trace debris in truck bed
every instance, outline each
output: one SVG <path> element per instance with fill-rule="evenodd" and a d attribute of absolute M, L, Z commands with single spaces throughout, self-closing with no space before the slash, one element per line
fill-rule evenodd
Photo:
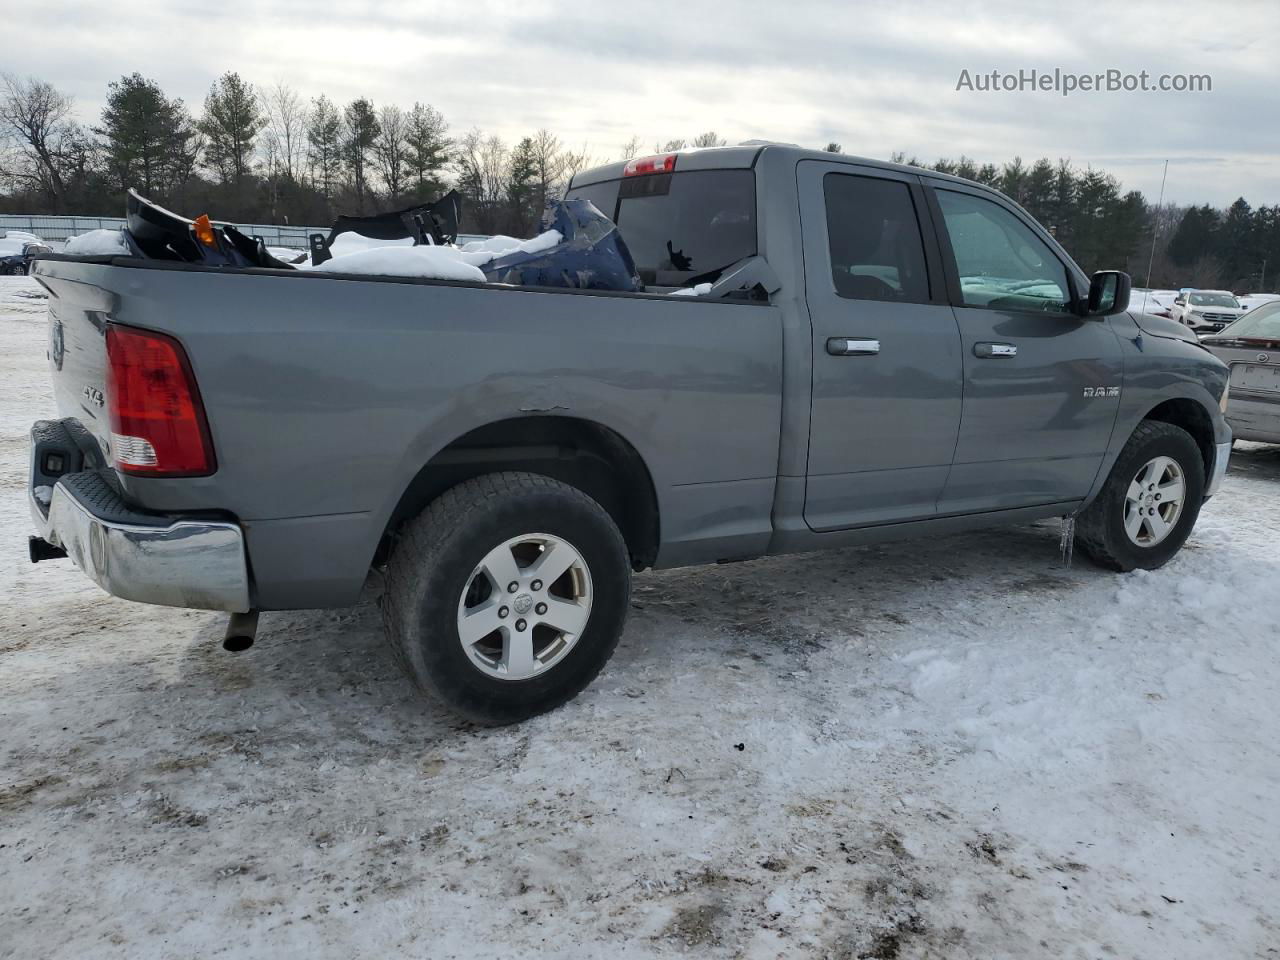
<path fill-rule="evenodd" d="M 204 215 L 193 221 L 154 204 L 131 190 L 127 201 L 127 230 L 92 232 L 83 246 L 69 245 L 67 252 L 85 254 L 106 252 L 214 266 L 302 269 L 359 276 L 388 276 L 632 292 L 644 290 L 636 266 L 615 224 L 585 198 L 553 202 L 545 213 L 540 234 L 526 241 L 499 235 L 459 246 L 454 245 L 462 200 L 455 190 L 434 203 L 369 217 L 338 217 L 328 238 L 316 233 L 311 238 L 309 259 L 299 262 L 278 259 L 259 238 L 248 237 L 230 224 L 216 224 Z"/>

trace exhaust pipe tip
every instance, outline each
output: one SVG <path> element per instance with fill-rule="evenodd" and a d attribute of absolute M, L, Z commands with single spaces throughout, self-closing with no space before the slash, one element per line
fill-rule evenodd
<path fill-rule="evenodd" d="M 40 537 L 29 536 L 29 559 L 34 564 L 48 560 L 61 559 L 68 557 L 64 548 L 55 545 Z"/>
<path fill-rule="evenodd" d="M 255 641 L 259 618 L 259 610 L 232 613 L 229 617 L 222 645 L 224 649 L 230 652 L 242 652 L 252 647 Z"/>

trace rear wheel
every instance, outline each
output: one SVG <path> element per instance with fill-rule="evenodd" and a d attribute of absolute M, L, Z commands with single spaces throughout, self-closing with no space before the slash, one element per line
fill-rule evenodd
<path fill-rule="evenodd" d="M 1097 499 L 1078 517 L 1077 540 L 1086 553 L 1100 565 L 1122 571 L 1159 568 L 1169 561 L 1183 545 L 1195 524 L 1204 496 L 1204 465 L 1200 450 L 1191 435 L 1176 425 L 1155 421 L 1143 421 L 1135 431 L 1118 458 Z"/>
<path fill-rule="evenodd" d="M 417 684 L 463 716 L 483 724 L 509 724 L 552 709 L 578 694 L 604 668 L 619 638 L 629 604 L 630 574 L 627 548 L 614 522 L 599 504 L 575 488 L 541 475 L 501 472 L 475 478 L 450 489 L 409 524 L 391 558 L 383 602 L 384 624 L 397 655 Z"/>

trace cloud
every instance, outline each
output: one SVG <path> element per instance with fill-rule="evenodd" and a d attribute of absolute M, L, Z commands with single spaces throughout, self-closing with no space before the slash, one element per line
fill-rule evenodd
<path fill-rule="evenodd" d="M 263 86 L 284 79 L 308 97 L 324 92 L 339 102 L 366 95 L 376 102 L 429 102 L 443 111 L 457 132 L 476 125 L 510 140 L 543 126 L 609 160 L 633 134 L 647 144 L 713 129 L 733 140 L 757 137 L 820 145 L 835 139 L 850 153 L 881 158 L 898 149 L 927 160 L 966 154 L 981 161 L 1046 156 L 1113 169 L 1127 185 L 1155 196 L 1166 156 L 1172 159 L 1166 195 L 1177 201 L 1225 203 L 1242 193 L 1256 203 L 1280 201 L 1280 130 L 1271 122 L 1280 61 L 1265 41 L 1280 28 L 1280 5 L 1255 3 L 1237 5 L 998 2 L 960 5 L 940 0 L 858 3 L 809 0 L 607 5 L 583 0 L 478 0 L 409 5 L 399 0 L 366 0 L 337 4 L 283 0 L 267 4 L 230 0 L 187 8 L 125 0 L 107 4 L 45 0 L 27 16 L 6 21 L 5 69 L 42 76 L 77 96 L 84 118 L 96 118 L 109 80 L 139 70 L 198 110 L 212 80 L 228 68 Z M 980 93 L 955 90 L 959 73 L 1057 68 L 1073 72 L 1210 73 L 1214 89 L 1208 93 Z"/>

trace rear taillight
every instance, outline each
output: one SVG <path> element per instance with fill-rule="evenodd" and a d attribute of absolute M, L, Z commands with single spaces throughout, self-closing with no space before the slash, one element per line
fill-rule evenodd
<path fill-rule="evenodd" d="M 215 463 L 207 422 L 190 365 L 180 342 L 166 335 L 112 324 L 107 327 L 106 341 L 108 360 L 107 403 L 112 433 L 111 449 L 117 466 L 124 473 L 145 476 L 199 476 L 214 473 Z"/>
<path fill-rule="evenodd" d="M 653 174 L 670 173 L 675 169 L 677 153 L 665 154 L 633 159 L 627 162 L 623 172 L 624 177 Z"/>

